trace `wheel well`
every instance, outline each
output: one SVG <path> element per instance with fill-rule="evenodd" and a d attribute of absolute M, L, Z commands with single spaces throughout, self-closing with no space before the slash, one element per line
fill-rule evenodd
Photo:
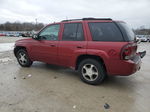
<path fill-rule="evenodd" d="M 16 48 L 15 46 L 14 53 L 16 57 L 16 53 L 19 51 L 17 50 L 24 49 L 26 50 L 26 48 L 22 46 L 17 46 Z"/>
<path fill-rule="evenodd" d="M 104 67 L 106 72 L 107 72 L 106 69 L 106 68 L 105 64 L 103 60 L 100 56 L 90 55 L 82 55 L 78 57 L 76 63 L 76 68 L 74 69 L 78 70 L 78 67 L 81 61 L 83 61 L 85 59 L 93 59 L 97 61 L 102 63 Z"/>

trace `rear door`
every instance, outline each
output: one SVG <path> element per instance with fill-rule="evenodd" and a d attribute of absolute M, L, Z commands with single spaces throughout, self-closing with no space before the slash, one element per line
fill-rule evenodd
<path fill-rule="evenodd" d="M 75 62 L 76 57 L 81 54 L 86 54 L 86 45 L 87 43 L 84 33 L 85 32 L 82 23 L 64 23 L 63 27 L 64 31 L 63 29 L 62 33 L 63 31 L 61 41 L 59 42 L 58 51 L 59 60 L 59 64 L 64 66 L 73 67 L 73 65 Z"/>

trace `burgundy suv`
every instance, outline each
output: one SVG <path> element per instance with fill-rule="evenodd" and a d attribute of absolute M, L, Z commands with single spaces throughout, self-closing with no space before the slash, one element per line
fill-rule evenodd
<path fill-rule="evenodd" d="M 72 68 L 79 71 L 80 77 L 83 81 L 89 84 L 99 84 L 104 80 L 107 75 L 118 75 L 127 76 L 132 74 L 139 70 L 141 65 L 141 59 L 147 52 L 143 52 L 137 53 L 137 43 L 134 32 L 128 27 L 126 23 L 121 21 L 115 21 L 111 19 L 85 18 L 82 19 L 66 20 L 57 23 L 53 23 L 48 25 L 41 30 L 37 35 L 34 35 L 32 39 L 24 39 L 16 41 L 15 47 L 14 49 L 14 53 L 19 63 L 23 67 L 28 67 L 32 65 L 33 61 L 41 61 L 49 64 L 53 64 Z"/>

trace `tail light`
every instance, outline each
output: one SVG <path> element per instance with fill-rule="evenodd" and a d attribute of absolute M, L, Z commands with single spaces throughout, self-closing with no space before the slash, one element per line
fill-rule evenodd
<path fill-rule="evenodd" d="M 121 53 L 121 59 L 128 60 L 132 58 L 136 53 L 137 49 L 137 44 L 135 43 L 131 43 L 133 44 L 128 44 L 123 47 Z"/>

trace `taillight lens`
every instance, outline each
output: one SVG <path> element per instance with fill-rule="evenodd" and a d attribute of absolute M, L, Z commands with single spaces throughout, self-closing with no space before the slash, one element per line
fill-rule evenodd
<path fill-rule="evenodd" d="M 137 44 L 128 44 L 124 46 L 121 53 L 121 58 L 127 60 L 131 59 L 136 53 L 137 49 Z"/>

